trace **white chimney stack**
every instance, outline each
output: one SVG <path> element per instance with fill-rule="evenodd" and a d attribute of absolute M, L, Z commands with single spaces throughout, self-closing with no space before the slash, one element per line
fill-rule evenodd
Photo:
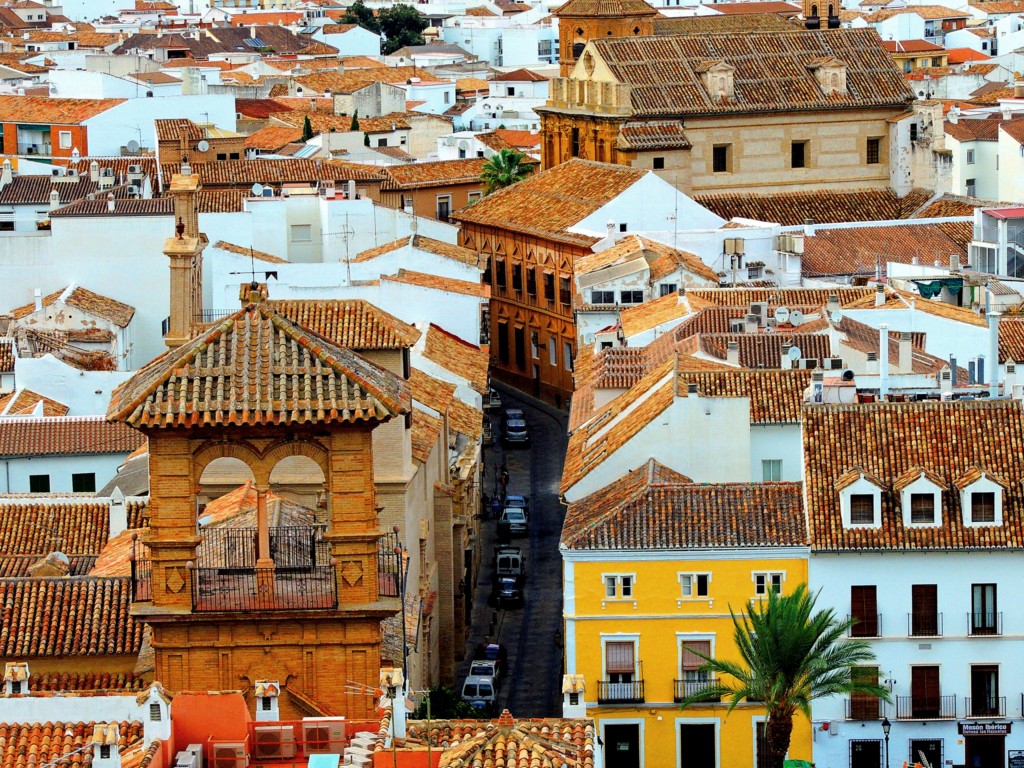
<path fill-rule="evenodd" d="M 883 306 L 886 300 L 885 293 L 883 285 L 880 284 L 876 286 L 875 301 L 875 306 Z"/>
<path fill-rule="evenodd" d="M 735 366 L 739 366 L 740 360 L 739 345 L 737 341 L 727 341 L 727 363 Z"/>
<path fill-rule="evenodd" d="M 781 353 L 780 368 L 783 370 L 792 370 L 792 361 L 789 356 L 790 351 L 792 348 L 792 344 L 787 343 L 783 343 L 781 349 Z"/>
<path fill-rule="evenodd" d="M 989 362 L 987 371 L 988 377 L 987 383 L 990 388 L 990 397 L 998 397 L 997 389 L 999 381 L 999 313 L 995 312 L 989 312 L 988 316 L 990 349 L 988 359 Z"/>
<path fill-rule="evenodd" d="M 171 736 L 171 728 L 170 697 L 159 683 L 154 682 L 150 685 L 144 700 L 144 719 L 143 726 L 144 744 L 147 748 L 154 740 L 168 741 Z"/>
<path fill-rule="evenodd" d="M 93 768 L 121 768 L 121 759 L 118 746 L 119 736 L 119 727 L 117 723 L 100 723 L 95 725 L 91 742 L 93 747 L 93 755 L 92 764 Z"/>
<path fill-rule="evenodd" d="M 99 165 L 97 161 L 94 160 L 90 162 L 89 168 L 90 180 L 93 183 L 98 183 L 100 178 L 99 171 Z"/>
<path fill-rule="evenodd" d="M 58 191 L 55 189 L 51 191 L 49 198 L 49 210 L 52 211 L 59 207 L 60 207 L 60 200 Z"/>
<path fill-rule="evenodd" d="M 865 373 L 869 375 L 878 375 L 878 352 L 868 352 L 866 358 Z"/>
<path fill-rule="evenodd" d="M 357 199 L 357 189 L 355 180 L 347 180 L 347 200 L 353 200 Z M 412 213 L 412 199 L 410 196 L 409 203 L 408 212 Z"/>
<path fill-rule="evenodd" d="M 35 311 L 40 311 L 43 309 L 42 294 L 40 289 L 37 288 L 33 290 L 34 302 Z"/>
<path fill-rule="evenodd" d="M 585 685 L 584 675 L 576 674 L 563 674 L 562 689 L 563 696 L 562 713 L 562 718 L 586 718 Z"/>
<path fill-rule="evenodd" d="M 107 198 L 107 210 L 111 213 L 115 212 L 115 198 L 113 193 L 108 193 Z"/>
<path fill-rule="evenodd" d="M 889 389 L 889 347 L 888 324 L 882 323 L 879 327 L 879 391 L 880 399 L 883 400 L 887 397 Z"/>
<path fill-rule="evenodd" d="M 127 508 L 124 495 L 121 491 L 119 487 L 115 486 L 110 496 L 109 507 L 109 528 L 108 537 L 113 538 L 128 529 Z"/>
<path fill-rule="evenodd" d="M 606 222 L 606 232 L 608 240 L 614 240 L 615 234 L 615 230 L 616 226 L 614 221 L 610 220 Z"/>
<path fill-rule="evenodd" d="M 256 706 L 256 714 L 255 718 L 257 722 L 275 722 L 280 720 L 279 703 L 280 685 L 278 681 L 257 680 L 254 686 L 254 694 Z"/>
<path fill-rule="evenodd" d="M 912 334 L 908 331 L 904 331 L 900 333 L 898 345 L 898 352 L 899 356 L 898 363 L 898 372 L 902 374 L 908 374 L 913 372 L 912 361 L 913 352 L 912 347 Z"/>
<path fill-rule="evenodd" d="M 839 297 L 837 293 L 830 293 L 827 300 L 826 309 L 829 313 L 840 310 L 840 306 Z"/>
<path fill-rule="evenodd" d="M 13 168 L 10 159 L 5 159 L 0 168 L 0 189 L 2 189 L 13 181 Z"/>
<path fill-rule="evenodd" d="M 28 693 L 30 676 L 29 666 L 27 662 L 9 662 L 5 664 L 4 687 L 4 693 L 7 695 L 18 695 Z"/>
<path fill-rule="evenodd" d="M 952 253 L 949 257 L 949 268 L 951 272 L 958 272 L 960 269 L 960 259 L 958 254 Z"/>
<path fill-rule="evenodd" d="M 943 393 L 951 393 L 953 387 L 951 370 L 948 366 L 944 366 L 940 372 L 939 379 L 940 391 Z"/>

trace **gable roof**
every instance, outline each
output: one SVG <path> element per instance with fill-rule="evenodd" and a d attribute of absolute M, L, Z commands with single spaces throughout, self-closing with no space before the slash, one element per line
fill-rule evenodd
<path fill-rule="evenodd" d="M 481 256 L 476 252 L 457 245 L 441 241 L 425 236 L 416 234 L 393 241 L 359 253 L 353 262 L 365 262 L 406 247 L 423 251 L 459 262 L 468 266 L 480 267 Z"/>
<path fill-rule="evenodd" d="M 493 78 L 493 81 L 502 82 L 542 82 L 549 79 L 534 71 L 524 68 L 520 68 L 509 72 L 501 74 Z"/>
<path fill-rule="evenodd" d="M 792 31 L 798 26 L 777 13 L 762 13 L 704 15 L 679 17 L 656 17 L 654 21 L 654 30 L 656 35 L 713 34 L 740 32 Z"/>
<path fill-rule="evenodd" d="M 461 222 L 514 230 L 566 243 L 589 246 L 598 239 L 566 231 L 597 211 L 645 176 L 649 171 L 573 158 L 566 162 L 544 171 L 532 174 L 525 179 L 485 197 L 473 205 L 455 212 L 451 219 Z"/>
<path fill-rule="evenodd" d="M 618 19 L 637 16 L 641 17 L 658 15 L 658 11 L 643 0 L 570 0 L 552 12 L 554 16 L 560 18 L 575 18 L 602 17 Z"/>
<path fill-rule="evenodd" d="M 38 406 L 42 404 L 42 416 L 66 416 L 70 409 L 64 404 L 46 397 L 27 389 L 22 388 L 0 397 L 0 415 L 9 416 L 21 415 L 26 416 L 32 415 Z"/>
<path fill-rule="evenodd" d="M 1024 447 L 1024 406 L 1017 400 L 892 403 L 838 406 L 820 405 L 804 407 L 802 427 L 807 508 L 812 550 L 950 550 L 1024 547 L 1024 498 L 1020 495 L 1024 469 L 1017 458 Z M 898 496 L 887 490 L 881 494 L 881 528 L 843 528 L 835 482 L 853 467 L 877 476 L 886 489 L 912 468 L 922 468 L 942 479 L 942 522 L 938 527 L 904 527 Z M 1009 483 L 1003 498 L 1003 525 L 972 527 L 964 525 L 959 492 L 954 489 L 954 482 L 977 467 Z"/>
<path fill-rule="evenodd" d="M 327 423 L 384 420 L 408 411 L 410 404 L 407 383 L 350 350 L 339 347 L 295 323 L 265 303 L 250 303 L 182 346 L 168 351 L 150 363 L 113 391 L 107 418 L 136 427 L 184 426 L 191 427 L 213 424 L 258 424 Z"/>
<path fill-rule="evenodd" d="M 482 394 L 486 393 L 488 384 L 488 356 L 480 347 L 463 340 L 432 323 L 427 330 L 423 351 L 425 357 L 445 369 L 468 381 L 471 388 Z"/>
<path fill-rule="evenodd" d="M 73 577 L 64 579 L 42 578 L 0 579 L 0 657 L 13 658 L 121 655 L 139 653 L 142 637 L 142 623 L 134 621 L 130 614 L 132 587 L 130 578 L 106 578 Z"/>
<path fill-rule="evenodd" d="M 718 274 L 693 254 L 634 234 L 626 236 L 604 250 L 583 255 L 575 259 L 574 270 L 577 277 L 609 268 L 637 258 L 644 258 L 650 271 L 652 281 L 662 278 L 680 268 L 715 284 L 718 284 Z"/>
<path fill-rule="evenodd" d="M 426 187 L 473 183 L 481 183 L 480 175 L 488 161 L 484 157 L 463 159 L 449 160 L 388 166 L 380 169 L 386 179 L 382 185 L 382 190 L 405 190 Z"/>
<path fill-rule="evenodd" d="M 271 48 L 277 55 L 298 53 L 309 50 L 312 45 L 317 45 L 316 54 L 338 53 L 338 49 L 318 42 L 308 35 L 297 34 L 287 27 L 274 24 L 270 25 L 231 27 L 221 27 L 199 30 L 198 41 L 189 34 L 177 33 L 166 33 L 161 36 L 148 33 L 139 33 L 131 35 L 114 50 L 114 54 L 124 54 L 136 51 L 148 51 L 160 48 L 188 51 L 191 57 L 197 60 L 207 59 L 212 55 L 229 52 L 261 53 L 260 49 L 244 42 L 248 39 L 263 42 L 266 48 Z"/>
<path fill-rule="evenodd" d="M 905 219 L 926 203 L 933 193 L 927 190 L 914 189 L 902 198 L 887 187 L 883 189 L 818 190 L 811 192 L 782 192 L 770 195 L 760 195 L 743 193 L 700 195 L 693 198 L 701 205 L 726 219 L 742 218 L 775 223 L 785 226 L 802 225 L 808 220 L 818 223 L 838 223 L 860 221 Z"/>
<path fill-rule="evenodd" d="M 569 550 L 656 550 L 770 547 L 801 547 L 807 544 L 806 525 L 801 506 L 802 487 L 800 483 L 757 483 L 695 484 L 687 478 L 651 460 L 601 490 L 568 505 L 560 543 Z"/>
<path fill-rule="evenodd" d="M 318 180 L 336 181 L 358 180 L 380 180 L 383 176 L 380 169 L 366 165 L 335 161 L 319 161 L 307 159 L 265 159 L 258 158 L 250 160 L 232 160 L 193 164 L 193 174 L 199 177 L 204 186 L 245 187 L 239 191 L 245 196 L 252 196 L 248 188 L 254 183 L 312 182 Z M 164 163 L 161 168 L 161 174 L 165 182 L 180 172 L 180 163 Z"/>
<path fill-rule="evenodd" d="M 595 38 L 590 44 L 618 82 L 628 85 L 634 116 L 679 118 L 723 114 L 835 110 L 877 107 L 902 108 L 915 99 L 899 68 L 881 47 L 875 30 L 837 29 L 833 30 L 734 34 Z M 734 96 L 718 99 L 705 88 L 700 72 L 711 62 L 722 62 L 734 68 Z M 845 62 L 847 93 L 824 92 L 812 70 L 826 56 Z"/>
<path fill-rule="evenodd" d="M 0 112 L 5 122 L 16 123 L 36 123 L 56 125 L 78 125 L 85 121 L 122 103 L 125 99 L 90 99 L 56 98 L 25 96 L 0 96 Z"/>
<path fill-rule="evenodd" d="M 359 351 L 366 350 L 399 349 L 413 346 L 420 336 L 420 331 L 363 299 L 327 300 L 301 300 L 273 300 L 266 302 L 271 308 L 296 324 L 312 331 L 338 347 Z"/>
<path fill-rule="evenodd" d="M 99 317 L 106 319 L 123 328 L 127 327 L 134 315 L 136 308 L 76 285 L 72 285 L 44 296 L 42 302 L 44 308 L 49 307 L 59 300 L 70 306 Z M 34 302 L 11 310 L 11 315 L 17 319 L 22 319 L 34 313 L 36 310 Z"/>
<path fill-rule="evenodd" d="M 114 454 L 129 454 L 145 442 L 145 437 L 121 424 L 109 423 L 99 416 L 83 416 L 33 417 L 0 418 L 0 457 L 17 457 Z"/>
<path fill-rule="evenodd" d="M 901 14 L 913 13 L 926 20 L 970 18 L 970 13 L 966 11 L 958 11 L 942 5 L 918 5 L 914 4 L 901 8 L 882 8 L 866 17 L 867 23 L 876 23 Z"/>

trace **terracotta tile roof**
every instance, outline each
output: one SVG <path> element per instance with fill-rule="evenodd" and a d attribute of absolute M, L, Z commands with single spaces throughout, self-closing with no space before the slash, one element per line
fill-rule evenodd
<path fill-rule="evenodd" d="M 355 258 L 353 262 L 365 262 L 402 248 L 408 247 L 424 251 L 456 261 L 471 266 L 480 267 L 481 256 L 476 252 L 457 245 L 443 242 L 421 235 L 414 235 L 410 238 L 402 238 L 362 252 Z"/>
<path fill-rule="evenodd" d="M 101 417 L 78 416 L 47 418 L 25 417 L 0 419 L 0 456 L 9 457 L 23 456 L 116 454 L 121 453 L 128 454 L 144 443 L 145 438 L 133 430 L 127 429 L 122 425 L 108 423 Z"/>
<path fill-rule="evenodd" d="M 341 62 L 346 70 L 361 69 L 381 69 L 388 67 L 382 62 L 367 56 L 349 56 L 341 58 Z"/>
<path fill-rule="evenodd" d="M 328 89 L 333 93 L 352 93 L 376 82 L 405 86 L 412 77 L 420 78 L 421 83 L 431 83 L 442 82 L 419 67 L 408 66 L 400 67 L 362 67 L 353 69 L 346 65 L 345 71 L 324 71 L 296 78 L 296 82 L 318 93 L 325 93 Z"/>
<path fill-rule="evenodd" d="M 268 126 L 246 137 L 244 144 L 245 148 L 265 150 L 273 152 L 290 143 L 300 140 L 302 136 L 302 129 L 284 126 Z"/>
<path fill-rule="evenodd" d="M 57 178 L 47 175 L 18 175 L 0 191 L 0 204 L 15 205 L 49 205 L 52 192 L 57 191 L 59 203 L 64 204 L 83 199 L 90 195 L 95 195 L 102 198 L 105 205 L 107 190 L 101 190 L 98 182 L 92 182 L 88 175 L 70 178 L 66 177 Z M 109 191 L 117 197 L 127 197 L 127 189 L 116 185 Z"/>
<path fill-rule="evenodd" d="M 1001 118 L 994 119 L 986 118 L 982 119 L 962 118 L 953 123 L 947 120 L 944 124 L 945 133 L 960 142 L 973 141 L 998 141 L 999 127 L 1005 123 Z"/>
<path fill-rule="evenodd" d="M 655 16 L 658 12 L 642 0 L 570 0 L 553 11 L 553 15 L 559 18 L 611 17 L 616 18 L 638 16 Z"/>
<path fill-rule="evenodd" d="M 61 579 L 42 578 L 0 579 L 0 656 L 10 658 L 123 655 L 136 654 L 141 644 L 142 624 L 134 621 L 130 615 L 132 587 L 130 578 L 102 578 L 77 577 Z"/>
<path fill-rule="evenodd" d="M 398 130 L 409 130 L 411 127 L 404 114 L 399 113 L 375 117 L 358 118 L 358 122 L 359 130 L 365 133 L 388 133 Z"/>
<path fill-rule="evenodd" d="M 682 295 L 675 293 L 635 306 L 621 310 L 619 314 L 619 322 L 626 339 L 643 332 L 685 317 L 707 307 L 709 303 L 695 296 L 691 291 Z"/>
<path fill-rule="evenodd" d="M 241 246 L 224 241 L 217 241 L 213 247 L 242 256 L 255 258 L 257 260 L 272 263 L 290 263 L 285 259 L 257 250 Z"/>
<path fill-rule="evenodd" d="M 897 54 L 902 53 L 939 52 L 944 52 L 945 50 L 942 46 L 920 39 L 914 40 L 883 40 L 882 45 L 888 52 Z"/>
<path fill-rule="evenodd" d="M 972 9 L 988 15 L 999 14 L 1007 14 L 1020 13 L 1024 12 L 1024 3 L 1019 0 L 987 0 L 976 2 L 972 0 L 968 3 Z"/>
<path fill-rule="evenodd" d="M 1024 362 L 1024 318 L 1019 318 L 1015 316 L 1005 316 L 1000 318 L 999 327 L 999 360 L 1001 364 L 1008 361 L 1019 362 Z"/>
<path fill-rule="evenodd" d="M 359 351 L 389 349 L 400 349 L 413 346 L 420 337 L 420 331 L 361 298 L 342 300 L 272 300 L 267 303 L 271 308 L 298 325 L 308 329 L 338 347 Z"/>
<path fill-rule="evenodd" d="M 465 341 L 431 323 L 426 333 L 424 356 L 438 365 L 468 381 L 473 389 L 482 394 L 487 393 L 488 381 L 488 359 L 486 353 L 479 347 Z"/>
<path fill-rule="evenodd" d="M 599 491 L 569 505 L 562 530 L 561 546 L 574 550 L 733 549 L 755 547 L 802 547 L 807 545 L 807 532 L 802 507 L 802 484 L 795 483 L 696 484 L 651 460 Z"/>
<path fill-rule="evenodd" d="M 987 327 L 987 321 L 968 308 L 956 306 L 934 299 L 930 300 L 922 299 L 919 295 L 903 291 L 898 291 L 891 289 L 886 289 L 886 302 L 880 307 L 876 307 L 873 298 L 865 299 L 850 305 L 850 309 L 882 309 L 889 311 L 895 309 L 908 310 L 912 307 L 919 311 L 949 320 L 982 327 Z"/>
<path fill-rule="evenodd" d="M 738 344 L 739 364 L 742 368 L 765 369 L 781 369 L 782 351 L 783 343 L 799 348 L 802 358 L 811 358 L 820 360 L 834 356 L 829 335 L 822 333 L 799 333 L 777 332 L 768 334 L 764 333 L 710 334 L 699 337 L 701 350 L 710 355 L 721 360 L 727 360 L 727 346 L 730 341 Z"/>
<path fill-rule="evenodd" d="M 255 424 L 322 423 L 342 421 L 385 420 L 409 410 L 409 392 L 405 382 L 346 348 L 340 348 L 303 328 L 265 304 L 249 304 L 180 347 L 158 357 L 117 388 L 112 396 L 107 418 L 136 427 L 193 426 L 216 423 Z"/>
<path fill-rule="evenodd" d="M 139 33 L 131 35 L 114 50 L 115 54 L 146 52 L 161 48 L 179 51 L 187 51 L 189 56 L 197 60 L 203 60 L 225 53 L 235 53 L 239 51 L 254 52 L 258 50 L 245 44 L 243 40 L 257 38 L 279 55 L 306 53 L 310 55 L 337 54 L 338 49 L 317 42 L 307 35 L 294 33 L 289 28 L 276 25 L 262 25 L 253 27 L 222 27 L 200 30 L 199 39 L 194 39 L 190 34 L 166 33 L 161 37 L 148 33 Z"/>
<path fill-rule="evenodd" d="M 1019 144 L 1024 144 L 1024 120 L 1013 120 L 1015 121 L 1005 122 L 1000 125 L 1000 130 L 1012 138 Z"/>
<path fill-rule="evenodd" d="M 954 48 L 952 49 L 947 49 L 949 64 L 954 65 L 975 61 L 983 61 L 991 58 L 988 55 L 970 48 Z"/>
<path fill-rule="evenodd" d="M 791 424 L 799 422 L 804 391 L 810 383 L 811 370 L 756 370 L 734 369 L 729 371 L 679 371 L 678 376 L 678 390 L 681 396 L 686 396 L 687 386 L 691 383 L 696 383 L 700 397 L 743 397 L 751 399 L 751 424 Z"/>
<path fill-rule="evenodd" d="M 973 216 L 974 209 L 985 207 L 990 207 L 1011 204 L 992 201 L 988 201 L 977 198 L 962 196 L 958 196 L 946 193 L 917 212 L 913 218 L 935 218 Z"/>
<path fill-rule="evenodd" d="M 271 114 L 288 111 L 288 107 L 277 100 L 271 99 L 252 99 L 236 98 L 235 103 L 235 110 L 246 118 L 267 119 Z"/>
<path fill-rule="evenodd" d="M 41 416 L 66 416 L 70 408 L 66 405 L 26 389 L 20 389 L 7 395 L 0 397 L 0 414 L 7 416 L 31 416 L 41 402 L 43 407 Z"/>
<path fill-rule="evenodd" d="M 495 17 L 500 15 L 483 6 L 476 6 L 465 10 L 465 15 L 471 17 Z"/>
<path fill-rule="evenodd" d="M 690 149 L 692 146 L 685 134 L 685 130 L 682 121 L 668 121 L 651 122 L 628 122 L 623 125 L 619 132 L 618 144 L 620 148 L 629 150 L 646 151 L 661 149 Z"/>
<path fill-rule="evenodd" d="M 416 163 L 398 166 L 389 166 L 382 169 L 386 179 L 381 188 L 387 190 L 404 190 L 428 187 L 476 183 L 480 183 L 480 175 L 487 162 L 484 158 L 465 159 Z"/>
<path fill-rule="evenodd" d="M 817 223 L 839 223 L 856 221 L 889 220 L 907 218 L 928 201 L 932 193 L 926 190 L 913 190 L 903 198 L 898 197 L 890 188 L 834 191 L 795 192 L 766 195 L 733 194 L 713 195 L 701 195 L 694 198 L 698 203 L 725 219 L 743 218 L 776 223 L 786 226 L 803 224 L 809 219 Z"/>
<path fill-rule="evenodd" d="M 480 440 L 483 430 L 483 412 L 460 399 L 456 398 L 451 404 L 448 414 L 450 428 L 456 432 L 464 435 L 475 443 Z"/>
<path fill-rule="evenodd" d="M 136 539 L 139 534 L 143 533 L 145 529 L 127 529 L 107 541 L 100 551 L 88 573 L 89 576 L 98 577 L 131 576 L 131 558 L 137 548 Z M 217 501 L 226 497 L 220 497 Z"/>
<path fill-rule="evenodd" d="M 688 295 L 719 306 L 740 307 L 747 307 L 756 302 L 765 302 L 772 306 L 809 306 L 824 307 L 828 302 L 830 294 L 836 294 L 841 306 L 845 307 L 855 301 L 874 297 L 875 289 L 860 287 L 837 287 L 827 289 L 805 288 L 736 289 L 726 288 L 712 290 L 700 289 L 689 291 Z"/>
<path fill-rule="evenodd" d="M 0 552 L 3 556 L 30 555 L 41 557 L 58 550 L 66 555 L 98 555 L 108 540 L 110 507 L 107 501 L 92 501 L 81 499 L 48 499 L 42 498 L 0 498 Z"/>
<path fill-rule="evenodd" d="M 412 448 L 412 455 L 415 460 L 421 463 L 428 461 L 431 453 L 443 428 L 444 424 L 440 418 L 436 418 L 415 407 L 412 414 L 411 436 Z"/>
<path fill-rule="evenodd" d="M 123 328 L 129 324 L 135 312 L 135 308 L 79 286 L 69 286 L 42 297 L 43 308 L 49 307 L 59 300 L 82 311 L 108 320 Z M 11 310 L 11 315 L 16 319 L 24 319 L 36 311 L 34 302 Z"/>
<path fill-rule="evenodd" d="M 525 68 L 521 68 L 495 76 L 493 80 L 499 82 L 543 82 L 550 79 L 540 74 Z"/>
<path fill-rule="evenodd" d="M 878 34 L 872 29 L 838 29 L 834 30 L 734 34 L 643 37 L 595 38 L 590 43 L 615 80 L 629 86 L 633 115 L 676 119 L 703 115 L 855 109 L 871 107 L 903 107 L 915 97 L 892 59 L 878 44 Z M 734 67 L 735 92 L 731 98 L 716 98 L 704 87 L 701 68 L 718 61 Z M 813 68 L 826 56 L 845 62 L 848 88 L 846 94 L 823 92 Z"/>
<path fill-rule="evenodd" d="M 131 673 L 65 673 L 31 674 L 28 688 L 33 692 L 85 691 L 144 691 L 148 685 L 146 680 Z"/>
<path fill-rule="evenodd" d="M 577 258 L 574 264 L 574 271 L 576 278 L 636 259 L 642 258 L 647 262 L 651 281 L 656 281 L 674 272 L 680 268 L 717 285 L 719 279 L 717 273 L 692 253 L 673 248 L 665 244 L 635 235 L 628 235 L 602 251 L 586 254 Z"/>
<path fill-rule="evenodd" d="M 416 159 L 404 150 L 397 146 L 393 147 L 389 146 L 390 147 L 372 147 L 371 149 L 375 152 L 386 157 L 408 162 L 412 162 Z"/>
<path fill-rule="evenodd" d="M 1019 400 L 986 401 L 924 402 L 841 406 L 819 405 L 804 408 L 803 422 L 804 477 L 812 548 L 818 550 L 937 549 L 1024 548 L 1024 505 L 1020 489 L 1024 475 L 1018 458 L 1024 447 L 1024 414 Z M 891 485 L 911 468 L 919 467 L 943 478 L 941 526 L 912 528 L 903 525 L 898 495 L 890 491 Z M 836 479 L 853 468 L 876 475 L 882 483 L 880 528 L 843 528 L 840 516 L 839 496 L 834 486 Z M 1003 500 L 1003 525 L 971 527 L 964 525 L 959 495 L 953 483 L 978 467 L 1009 484 Z"/>
<path fill-rule="evenodd" d="M 490 297 L 490 286 L 475 282 L 471 282 L 425 273 L 400 268 L 395 276 L 381 275 L 380 281 L 399 283 L 464 295 L 474 296 L 485 299 Z"/>
<path fill-rule="evenodd" d="M 460 78 L 455 81 L 457 91 L 487 91 L 489 88 L 489 81 L 484 79 L 476 78 Z"/>
<path fill-rule="evenodd" d="M 0 743 L 3 747 L 0 757 L 0 768 L 25 768 L 29 766 L 58 764 L 72 768 L 90 768 L 93 764 L 93 747 L 89 745 L 92 739 L 96 722 L 48 722 L 44 723 L 0 723 Z M 142 745 L 143 727 L 139 721 L 116 723 L 119 750 L 122 754 L 130 748 Z M 83 701 L 83 710 L 87 708 Z"/>
<path fill-rule="evenodd" d="M 654 21 L 654 30 L 656 35 L 679 35 L 694 34 L 699 35 L 744 32 L 794 31 L 798 26 L 777 13 L 759 13 L 757 14 L 725 14 L 677 17 L 656 17 Z"/>
<path fill-rule="evenodd" d="M 492 133 L 509 145 L 523 150 L 528 149 L 535 149 L 540 147 L 542 138 L 539 132 L 524 130 L 502 129 L 497 129 Z"/>
<path fill-rule="evenodd" d="M 443 415 L 447 412 L 452 402 L 457 385 L 433 377 L 413 367 L 410 372 L 409 383 L 411 389 L 413 400 L 422 404 Z"/>
<path fill-rule="evenodd" d="M 883 8 L 867 16 L 865 20 L 869 23 L 873 24 L 901 14 L 914 13 L 925 20 L 952 19 L 970 18 L 970 13 L 965 11 L 957 11 L 945 6 L 937 5 L 914 5 L 897 9 Z"/>
<path fill-rule="evenodd" d="M 77 125 L 124 102 L 124 99 L 86 99 L 31 97 L 26 96 L 0 96 L 0 112 L 4 117 L 5 122 L 14 123 L 28 123 L 66 125 Z"/>
<path fill-rule="evenodd" d="M 950 254 L 957 254 L 962 263 L 966 264 L 968 246 L 973 236 L 972 222 L 957 222 L 947 224 L 917 224 L 828 229 L 817 229 L 814 236 L 805 238 L 801 272 L 806 276 L 825 276 L 874 274 L 878 260 L 908 264 L 916 257 L 925 265 L 937 260 L 948 265 Z"/>
<path fill-rule="evenodd" d="M 487 196 L 478 202 L 453 214 L 454 221 L 514 230 L 566 243 L 590 246 L 599 239 L 566 231 L 598 210 L 639 181 L 648 171 L 621 166 L 593 162 L 574 158 L 550 169 L 533 174 L 522 181 Z"/>
<path fill-rule="evenodd" d="M 14 339 L 0 339 L 0 373 L 8 373 L 14 371 L 15 366 Z"/>
<path fill-rule="evenodd" d="M 591 768 L 598 735 L 591 719 L 516 719 L 505 709 L 500 718 L 489 721 L 472 720 L 460 721 L 409 721 L 406 742 L 407 746 L 431 744 L 435 748 L 444 749 L 438 765 L 449 768 L 468 768 L 472 766 L 486 766 L 496 768 Z M 383 750 L 383 739 L 376 748 Z"/>
<path fill-rule="evenodd" d="M 220 161 L 193 165 L 193 173 L 198 176 L 204 186 L 246 186 L 241 192 L 245 195 L 250 195 L 248 187 L 257 182 L 262 184 L 298 182 L 364 180 L 379 180 L 382 176 L 381 170 L 373 166 L 333 161 L 321 161 L 306 159 L 258 159 Z M 179 162 L 162 165 L 162 178 L 168 180 L 181 171 Z"/>
<path fill-rule="evenodd" d="M 836 326 L 845 337 L 845 345 L 865 354 L 870 352 L 878 353 L 880 349 L 879 330 L 856 321 L 844 315 Z M 928 374 L 935 375 L 949 365 L 948 361 L 926 352 L 924 348 L 925 344 L 925 333 L 916 331 L 912 336 L 912 372 L 916 374 Z M 890 368 L 898 367 L 899 359 L 899 342 L 901 334 L 897 331 L 890 331 L 888 335 L 888 351 Z M 967 371 L 961 368 L 959 372 L 961 381 L 966 381 Z"/>
<path fill-rule="evenodd" d="M 322 34 L 342 34 L 358 27 L 356 24 L 326 24 L 321 29 Z"/>
<path fill-rule="evenodd" d="M 48 67 L 32 64 L 22 60 L 26 54 L 12 53 L 2 53 L 0 56 L 0 66 L 4 66 L 25 74 L 41 74 L 49 71 Z"/>
<path fill-rule="evenodd" d="M 95 161 L 101 169 L 113 169 L 118 181 L 127 176 L 130 166 L 136 165 L 141 166 L 141 172 L 155 181 L 157 168 L 156 159 L 154 155 L 132 155 L 128 156 L 80 156 L 77 161 L 72 159 L 68 161 L 67 169 L 74 169 L 78 171 L 80 176 L 89 174 L 91 163 Z"/>
<path fill-rule="evenodd" d="M 158 141 L 179 141 L 182 136 L 193 142 L 205 138 L 204 131 L 191 120 L 186 118 L 169 118 L 167 119 L 154 119 L 154 127 Z"/>

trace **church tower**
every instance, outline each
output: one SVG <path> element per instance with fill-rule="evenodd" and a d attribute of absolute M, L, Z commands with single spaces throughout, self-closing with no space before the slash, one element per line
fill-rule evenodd
<path fill-rule="evenodd" d="M 173 347 L 120 386 L 112 396 L 107 419 L 128 424 L 147 436 L 150 456 L 150 525 L 133 560 L 133 616 L 151 626 L 156 678 L 170 690 L 244 690 L 253 699 L 257 681 L 277 681 L 280 686 L 279 707 L 281 719 L 343 715 L 354 720 L 374 717 L 375 700 L 365 693 L 378 685 L 382 619 L 395 615 L 401 606 L 380 570 L 379 544 L 383 535 L 377 518 L 371 434 L 377 425 L 411 412 L 409 385 L 403 378 L 315 335 L 276 312 L 266 302 L 266 285 L 243 285 L 241 309 Z M 256 499 L 251 526 L 216 526 L 198 502 L 205 470 L 223 471 L 225 461 L 230 472 L 245 474 Z M 298 469 L 321 485 L 323 502 L 315 517 L 285 517 L 275 512 L 269 491 L 281 471 L 293 473 Z M 182 213 L 173 253 L 197 253 L 203 240 Z"/>
<path fill-rule="evenodd" d="M 168 323 L 164 336 L 166 345 L 170 348 L 181 346 L 190 337 L 193 324 L 202 316 L 202 255 L 208 241 L 205 235 L 199 232 L 198 219 L 198 193 L 201 188 L 198 176 L 193 175 L 186 159 L 181 166 L 181 173 L 172 176 L 169 193 L 173 201 L 175 236 L 167 239 L 163 250 L 170 262 L 170 307 Z"/>
<path fill-rule="evenodd" d="M 570 75 L 587 42 L 597 38 L 654 35 L 654 19 L 659 15 L 657 10 L 642 0 L 570 0 L 553 13 L 559 20 L 560 56 L 560 75 L 565 78 Z"/>
<path fill-rule="evenodd" d="M 803 14 L 805 22 L 805 27 L 809 30 L 818 30 L 822 28 L 821 16 L 824 11 L 828 29 L 839 29 L 841 24 L 837 9 L 841 7 L 838 0 L 803 0 Z"/>

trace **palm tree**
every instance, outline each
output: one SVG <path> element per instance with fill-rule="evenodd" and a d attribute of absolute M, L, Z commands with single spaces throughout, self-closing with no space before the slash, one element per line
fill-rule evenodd
<path fill-rule="evenodd" d="M 481 179 L 485 184 L 485 194 L 490 194 L 495 191 L 512 185 L 522 180 L 532 172 L 534 165 L 526 163 L 527 156 L 513 149 L 504 148 L 492 156 L 485 164 L 481 173 Z"/>
<path fill-rule="evenodd" d="M 790 744 L 794 716 L 798 711 L 809 718 L 812 699 L 855 693 L 874 695 L 885 701 L 891 700 L 889 691 L 878 683 L 852 673 L 856 667 L 874 662 L 874 654 L 866 641 L 844 639 L 853 621 L 839 619 L 831 608 L 815 612 L 816 595 L 809 594 L 805 584 L 799 584 L 792 594 L 783 596 L 770 591 L 767 603 L 751 603 L 747 615 L 738 616 L 730 609 L 734 626 L 734 639 L 741 661 L 713 659 L 695 651 L 705 662 L 700 671 L 718 676 L 709 687 L 684 700 L 683 707 L 705 701 L 730 700 L 727 715 L 743 700 L 763 702 L 766 712 L 765 738 L 768 768 L 781 768 Z"/>

